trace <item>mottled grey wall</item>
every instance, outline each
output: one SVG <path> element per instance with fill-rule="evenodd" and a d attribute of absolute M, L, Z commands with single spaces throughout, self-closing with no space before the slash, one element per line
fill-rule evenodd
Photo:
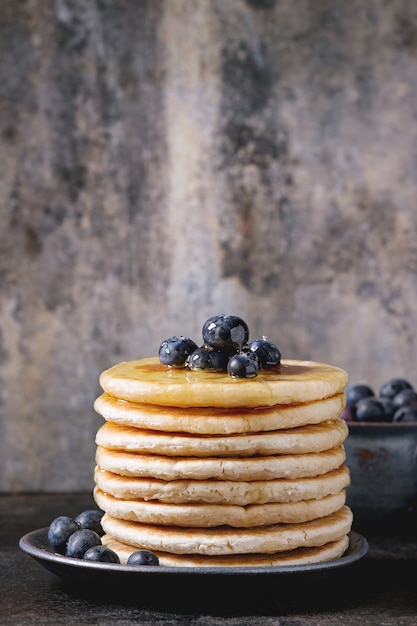
<path fill-rule="evenodd" d="M 118 361 L 155 354 L 162 338 L 181 332 L 199 338 L 202 324 L 211 313 L 228 312 L 245 316 L 254 335 L 266 334 L 279 345 L 285 357 L 325 360 L 347 368 L 352 378 L 376 384 L 390 376 L 407 374 L 417 383 L 415 330 L 417 314 L 417 5 L 411 0 L 383 1 L 299 0 L 0 0 L 0 491 L 91 489 L 95 431 L 102 422 L 92 411 L 100 371 Z"/>

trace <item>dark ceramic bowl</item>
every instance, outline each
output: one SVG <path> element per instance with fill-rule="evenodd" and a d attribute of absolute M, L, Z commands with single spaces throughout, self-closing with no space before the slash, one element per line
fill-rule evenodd
<path fill-rule="evenodd" d="M 362 423 L 348 422 L 349 435 L 345 442 L 346 461 L 351 473 L 351 484 L 347 491 L 347 504 L 351 507 L 356 518 L 366 520 L 388 520 L 399 515 L 417 515 L 417 423 Z"/>

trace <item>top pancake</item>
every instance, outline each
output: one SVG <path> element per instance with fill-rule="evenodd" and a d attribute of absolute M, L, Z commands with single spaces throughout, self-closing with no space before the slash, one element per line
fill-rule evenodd
<path fill-rule="evenodd" d="M 255 378 L 247 379 L 233 378 L 222 372 L 193 371 L 186 368 L 171 368 L 161 365 L 157 356 L 145 359 L 120 363 L 101 373 L 100 383 L 104 391 L 119 399 L 146 404 L 181 407 L 263 407 L 304 403 L 324 399 L 342 392 L 347 383 L 347 373 L 342 369 L 322 363 L 310 361 L 283 360 L 280 365 L 272 368 L 260 370 Z"/>

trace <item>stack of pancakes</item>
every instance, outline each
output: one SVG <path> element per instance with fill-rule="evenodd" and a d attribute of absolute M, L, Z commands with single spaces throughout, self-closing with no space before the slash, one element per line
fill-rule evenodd
<path fill-rule="evenodd" d="M 156 553 L 162 566 L 261 566 L 312 563 L 338 558 L 346 551 L 353 515 L 345 503 L 345 489 L 350 484 L 343 443 L 348 433 L 346 423 L 339 418 L 345 403 L 343 391 L 347 381 L 347 374 L 341 369 L 317 362 L 283 360 L 280 366 L 260 371 L 255 379 L 234 379 L 226 374 L 165 367 L 155 357 L 119 364 L 101 373 L 100 382 L 104 392 L 95 402 L 95 409 L 107 422 L 98 430 L 94 496 L 98 506 L 105 512 L 102 522 L 105 534 L 102 542 L 117 552 L 124 563 L 135 550 L 146 549 Z"/>

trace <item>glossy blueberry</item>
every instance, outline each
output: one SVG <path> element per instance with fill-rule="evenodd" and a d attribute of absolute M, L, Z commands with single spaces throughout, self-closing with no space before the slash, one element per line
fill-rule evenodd
<path fill-rule="evenodd" d="M 64 552 L 68 540 L 71 535 L 79 529 L 79 525 L 74 519 L 67 516 L 59 516 L 53 520 L 48 529 L 48 540 L 52 547 L 58 552 Z"/>
<path fill-rule="evenodd" d="M 112 550 L 106 546 L 102 545 L 96 545 L 91 547 L 84 553 L 83 558 L 85 560 L 97 562 L 120 563 L 120 559 L 118 555 Z"/>
<path fill-rule="evenodd" d="M 265 338 L 257 339 L 251 342 L 248 347 L 250 351 L 256 355 L 259 361 L 260 367 L 270 367 L 279 365 L 281 360 L 281 355 L 280 351 L 277 346 Z"/>
<path fill-rule="evenodd" d="M 392 379 L 387 382 L 383 384 L 379 391 L 379 395 L 383 397 L 387 397 L 391 399 L 399 393 L 405 389 L 412 389 L 411 384 L 407 380 L 403 379 Z"/>
<path fill-rule="evenodd" d="M 104 532 L 101 526 L 101 520 L 105 512 L 95 509 L 91 510 L 86 510 L 80 513 L 75 519 L 78 524 L 80 529 L 89 529 L 95 531 L 101 537 L 104 533 Z"/>
<path fill-rule="evenodd" d="M 417 409 L 413 408 L 409 406 L 402 406 L 395 411 L 393 418 L 393 422 L 398 422 L 404 423 L 413 422 L 417 422 Z"/>
<path fill-rule="evenodd" d="M 180 367 L 185 365 L 190 354 L 197 349 L 197 344 L 190 339 L 182 336 L 178 337 L 174 336 L 162 342 L 159 349 L 159 357 L 161 364 L 176 367 Z"/>
<path fill-rule="evenodd" d="M 70 557 L 79 558 L 83 558 L 86 551 L 90 548 L 101 544 L 101 538 L 97 533 L 89 529 L 79 529 L 68 538 L 65 555 Z"/>
<path fill-rule="evenodd" d="M 214 316 L 208 319 L 203 326 L 202 332 L 204 343 L 217 349 L 228 347 L 234 348 L 240 350 L 243 346 L 247 344 L 249 336 L 249 331 L 248 326 L 244 320 L 236 316 L 223 314 Z"/>
<path fill-rule="evenodd" d="M 417 393 L 412 389 L 404 389 L 394 396 L 392 402 L 395 408 L 398 408 L 404 406 L 408 406 L 417 409 Z"/>
<path fill-rule="evenodd" d="M 127 561 L 127 565 L 142 565 L 151 566 L 151 565 L 155 566 L 159 565 L 159 560 L 157 556 L 152 552 L 148 550 L 139 550 L 132 553 L 129 557 Z"/>
<path fill-rule="evenodd" d="M 347 385 L 345 392 L 346 402 L 348 406 L 352 407 L 356 405 L 358 401 L 364 398 L 371 397 L 375 395 L 374 391 L 369 386 L 362 384 L 356 384 L 352 385 Z"/>
<path fill-rule="evenodd" d="M 237 378 L 252 378 L 257 376 L 258 370 L 258 362 L 257 358 L 247 354 L 242 353 L 234 356 L 229 359 L 227 367 L 227 371 L 230 376 Z"/>
<path fill-rule="evenodd" d="M 361 399 L 356 405 L 356 420 L 360 422 L 383 422 L 388 421 L 387 418 L 384 406 L 377 398 L 371 397 Z"/>
<path fill-rule="evenodd" d="M 203 346 L 198 348 L 190 355 L 188 363 L 190 369 L 196 370 L 225 371 L 230 354 L 229 350 L 216 350 L 207 346 Z"/>

